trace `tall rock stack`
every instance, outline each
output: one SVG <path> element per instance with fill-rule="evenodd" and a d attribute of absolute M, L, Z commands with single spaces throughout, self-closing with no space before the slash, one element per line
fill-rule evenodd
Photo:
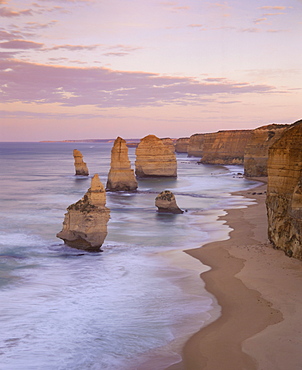
<path fill-rule="evenodd" d="M 154 135 L 148 135 L 141 140 L 136 150 L 136 160 L 135 164 L 136 168 L 135 172 L 138 177 L 152 177 L 156 176 L 161 177 L 177 177 L 177 163 L 175 153 L 167 146 L 163 144 L 162 140 Z"/>
<path fill-rule="evenodd" d="M 88 176 L 89 174 L 88 168 L 86 164 L 83 160 L 83 156 L 81 152 L 79 150 L 75 149 L 73 151 L 74 160 L 75 172 L 76 172 L 75 175 Z"/>
<path fill-rule="evenodd" d="M 64 240 L 65 244 L 75 248 L 90 251 L 99 251 L 107 235 L 107 226 L 110 216 L 110 210 L 105 206 L 106 202 L 106 193 L 103 185 L 100 180 L 97 174 L 92 178 L 91 186 L 82 199 L 68 207 L 63 224 L 63 230 L 57 234 L 57 237 Z"/>
<path fill-rule="evenodd" d="M 107 182 L 106 189 L 110 191 L 132 191 L 136 190 L 138 186 L 137 181 L 134 174 L 134 170 L 131 168 L 131 164 L 129 160 L 128 153 L 128 148 L 124 139 L 118 137 L 115 141 L 111 151 L 111 165 L 109 173 Z"/>
<path fill-rule="evenodd" d="M 268 235 L 270 240 L 276 248 L 284 250 L 287 255 L 302 259 L 302 149 L 302 120 L 295 122 L 292 127 L 284 132 L 280 139 L 275 142 L 269 149 L 268 168 L 268 184 L 266 206 L 267 204 L 268 224 Z"/>
<path fill-rule="evenodd" d="M 244 155 L 244 175 L 248 177 L 260 177 L 267 176 L 267 167 L 268 155 L 269 147 L 272 145 L 280 138 L 284 131 L 290 127 L 289 125 L 271 124 L 269 125 L 260 127 L 252 131 L 251 138 L 249 142 L 246 147 Z"/>

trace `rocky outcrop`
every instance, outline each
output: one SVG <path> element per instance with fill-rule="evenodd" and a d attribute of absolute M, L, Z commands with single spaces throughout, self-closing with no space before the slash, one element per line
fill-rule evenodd
<path fill-rule="evenodd" d="M 209 164 L 219 164 L 223 165 L 230 164 L 243 164 L 245 147 L 246 147 L 251 138 L 252 130 L 228 130 L 226 131 L 221 131 L 214 133 L 208 133 L 203 135 L 202 153 L 202 157 L 200 163 Z"/>
<path fill-rule="evenodd" d="M 188 149 L 190 138 L 186 138 L 188 137 L 184 138 L 178 138 L 175 144 L 175 149 L 176 153 L 188 153 Z"/>
<path fill-rule="evenodd" d="M 75 171 L 75 175 L 88 176 L 89 174 L 89 172 L 86 164 L 83 160 L 83 156 L 81 152 L 79 150 L 75 149 L 73 151 L 74 161 Z"/>
<path fill-rule="evenodd" d="M 64 240 L 65 244 L 75 248 L 90 251 L 99 251 L 107 235 L 107 226 L 110 216 L 110 210 L 105 206 L 106 202 L 106 193 L 103 185 L 100 180 L 97 174 L 92 178 L 91 186 L 82 199 L 68 207 L 63 224 L 63 230 L 57 234 L 57 237 Z"/>
<path fill-rule="evenodd" d="M 195 134 L 191 136 L 190 136 L 187 150 L 189 158 L 190 157 L 197 157 L 201 158 L 203 154 L 203 149 L 204 135 L 206 134 Z"/>
<path fill-rule="evenodd" d="M 273 144 L 280 138 L 283 133 L 290 125 L 270 124 L 272 125 L 263 126 L 256 129 L 252 131 L 250 140 L 246 147 L 244 155 L 244 175 L 248 177 L 258 177 L 267 176 L 267 167 L 268 155 L 269 147 Z"/>
<path fill-rule="evenodd" d="M 176 200 L 174 195 L 171 191 L 167 190 L 165 190 L 158 195 L 155 200 L 155 205 L 158 209 L 158 212 L 163 213 L 165 213 L 182 214 L 183 212 L 177 205 Z"/>
<path fill-rule="evenodd" d="M 268 218 L 268 236 L 273 245 L 277 248 L 284 250 L 287 255 L 302 259 L 302 149 L 302 119 L 286 130 L 283 134 L 269 149 L 268 168 L 268 185 L 266 202 Z"/>
<path fill-rule="evenodd" d="M 118 137 L 115 141 L 111 151 L 111 165 L 106 186 L 106 190 L 113 191 L 132 191 L 136 190 L 138 186 L 137 181 L 134 174 L 134 170 L 131 168 L 131 164 L 129 160 L 128 153 L 128 148 L 124 139 Z"/>
<path fill-rule="evenodd" d="M 171 149 L 163 143 L 161 139 L 160 139 L 154 135 L 148 135 L 141 140 L 136 150 L 135 172 L 138 177 L 152 177 L 156 176 L 165 177 L 177 177 L 177 163 L 175 153 L 171 151 Z"/>

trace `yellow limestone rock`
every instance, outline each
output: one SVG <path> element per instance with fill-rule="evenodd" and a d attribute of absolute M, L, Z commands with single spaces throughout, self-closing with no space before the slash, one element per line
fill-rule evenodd
<path fill-rule="evenodd" d="M 188 149 L 190 138 L 186 137 L 187 138 L 181 138 L 177 139 L 175 146 L 175 149 L 176 153 L 188 153 Z M 200 156 L 201 158 L 201 155 Z"/>
<path fill-rule="evenodd" d="M 65 244 L 75 248 L 90 251 L 99 251 L 107 235 L 107 226 L 110 216 L 110 210 L 105 206 L 106 202 L 106 193 L 103 185 L 100 180 L 97 174 L 92 178 L 91 186 L 82 199 L 68 207 L 63 224 L 63 230 L 57 234 L 57 237 L 64 240 Z"/>
<path fill-rule="evenodd" d="M 177 163 L 175 153 L 167 146 L 159 138 L 154 135 L 148 135 L 141 140 L 136 150 L 136 160 L 135 165 L 136 169 L 135 172 L 138 177 L 152 177 L 156 176 L 163 177 L 177 177 Z"/>
<path fill-rule="evenodd" d="M 269 149 L 268 168 L 268 183 L 266 204 L 268 217 L 268 235 L 270 240 L 276 248 L 284 250 L 287 255 L 302 259 L 302 119 L 293 124 L 292 127 L 284 132 L 280 139 L 275 142 Z"/>
<path fill-rule="evenodd" d="M 203 135 L 202 150 L 202 157 L 200 162 L 207 164 L 243 164 L 244 159 L 244 155 L 245 149 L 251 138 L 252 130 L 227 130 L 225 131 L 219 131 L 215 133 L 208 133 Z"/>
<path fill-rule="evenodd" d="M 134 174 L 134 170 L 131 168 L 131 164 L 129 160 L 128 153 L 128 148 L 124 139 L 118 137 L 115 141 L 111 151 L 111 165 L 109 173 L 107 182 L 106 189 L 110 191 L 132 191 L 136 190 L 138 186 L 137 181 Z"/>
<path fill-rule="evenodd" d="M 182 214 L 183 212 L 177 205 L 176 200 L 174 195 L 171 191 L 167 190 L 165 190 L 158 195 L 155 200 L 155 205 L 158 209 L 158 212 L 163 213 L 165 213 Z"/>
<path fill-rule="evenodd" d="M 247 177 L 260 177 L 267 176 L 267 169 L 268 153 L 270 146 L 276 142 L 280 138 L 284 131 L 290 127 L 290 125 L 274 124 L 264 126 L 260 127 L 252 131 L 251 138 L 247 145 L 245 149 L 244 158 L 244 175 Z"/>
<path fill-rule="evenodd" d="M 83 160 L 83 156 L 81 152 L 79 150 L 75 149 L 73 151 L 74 161 L 75 171 L 76 171 L 75 175 L 77 175 L 88 176 L 89 174 L 88 168 L 86 164 Z"/>

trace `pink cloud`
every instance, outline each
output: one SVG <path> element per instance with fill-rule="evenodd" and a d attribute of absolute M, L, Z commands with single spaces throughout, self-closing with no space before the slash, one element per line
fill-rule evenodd
<path fill-rule="evenodd" d="M 260 18 L 253 21 L 255 22 L 253 23 L 258 24 L 267 20 L 267 18 Z"/>
<path fill-rule="evenodd" d="M 24 50 L 29 49 L 40 49 L 42 48 L 44 44 L 31 41 L 22 40 L 16 39 L 18 40 L 13 40 L 5 42 L 1 42 L 0 44 L 0 48 L 11 49 L 20 49 Z"/>
<path fill-rule="evenodd" d="M 47 103 L 57 103 L 61 105 L 70 106 L 90 105 L 102 108 L 111 107 L 118 107 L 159 106 L 169 104 L 202 104 L 207 99 L 217 96 L 223 96 L 259 93 L 275 93 L 274 87 L 263 84 L 255 85 L 244 83 L 238 83 L 226 80 L 198 80 L 193 78 L 183 77 L 162 76 L 154 73 L 117 71 L 106 68 L 93 68 L 67 67 L 36 64 L 13 60 L 0 60 L 0 84 L 2 91 L 2 102 L 17 102 L 42 104 Z"/>
<path fill-rule="evenodd" d="M 12 8 L 3 7 L 1 8 L 0 9 L 0 17 L 15 17 L 23 15 L 30 16 L 32 16 L 32 10 L 29 9 L 17 11 L 10 9 Z"/>
<path fill-rule="evenodd" d="M 71 51 L 86 50 L 91 50 L 96 49 L 99 45 L 99 44 L 83 46 L 85 45 L 71 45 L 68 44 L 64 45 L 58 45 L 48 49 L 46 50 L 58 50 L 63 49 Z"/>
<path fill-rule="evenodd" d="M 283 6 L 261 6 L 263 7 L 259 7 L 258 9 L 262 9 L 266 10 L 270 9 L 271 10 L 284 10 L 289 7 Z"/>

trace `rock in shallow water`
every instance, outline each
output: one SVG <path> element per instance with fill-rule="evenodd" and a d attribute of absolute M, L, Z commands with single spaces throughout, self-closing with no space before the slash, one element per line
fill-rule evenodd
<path fill-rule="evenodd" d="M 90 251 L 99 251 L 107 235 L 107 226 L 110 216 L 110 210 L 105 206 L 106 202 L 106 193 L 103 185 L 100 180 L 98 175 L 96 174 L 92 179 L 90 187 L 82 199 L 68 207 L 63 224 L 63 229 L 56 236 L 64 241 L 68 246 L 75 248 Z"/>
<path fill-rule="evenodd" d="M 76 172 L 75 175 L 80 176 L 88 176 L 89 174 L 88 168 L 86 164 L 83 160 L 83 156 L 81 152 L 79 150 L 75 149 L 73 151 L 75 171 Z"/>
<path fill-rule="evenodd" d="M 165 190 L 158 195 L 155 200 L 155 204 L 158 209 L 158 212 L 163 213 L 165 213 L 182 214 L 183 212 L 177 205 L 176 200 L 174 195 L 171 191 L 167 190 Z"/>

